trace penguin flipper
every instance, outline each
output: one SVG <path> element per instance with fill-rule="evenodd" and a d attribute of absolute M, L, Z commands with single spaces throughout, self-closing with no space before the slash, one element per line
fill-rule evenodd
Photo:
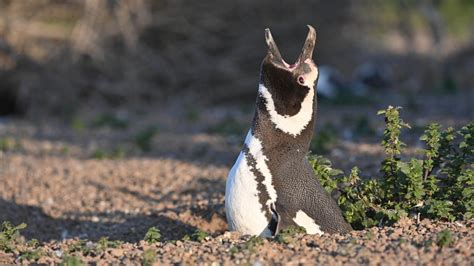
<path fill-rule="evenodd" d="M 275 236 L 281 232 L 281 230 L 282 230 L 290 226 L 296 226 L 296 224 L 291 217 L 289 213 L 283 205 L 277 203 L 277 204 L 272 206 L 272 212 L 276 215 L 277 219 L 277 222 L 274 235 Z"/>

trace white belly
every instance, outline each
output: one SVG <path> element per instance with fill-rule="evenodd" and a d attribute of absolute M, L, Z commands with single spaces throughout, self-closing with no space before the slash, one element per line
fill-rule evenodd
<path fill-rule="evenodd" d="M 267 236 L 271 236 L 271 232 L 266 228 L 269 222 L 262 211 L 258 196 L 257 183 L 256 178 L 247 164 L 247 161 L 243 152 L 241 152 L 237 160 L 231 170 L 228 177 L 226 185 L 225 206 L 228 225 L 230 230 L 237 231 L 244 234 Z"/>

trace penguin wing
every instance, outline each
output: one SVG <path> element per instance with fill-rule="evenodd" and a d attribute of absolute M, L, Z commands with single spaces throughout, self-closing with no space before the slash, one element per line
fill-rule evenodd
<path fill-rule="evenodd" d="M 351 226 L 345 221 L 339 207 L 335 201 L 325 189 L 321 185 L 318 178 L 314 174 L 312 169 L 308 162 L 303 166 L 297 176 L 292 176 L 287 178 L 288 182 L 282 187 L 287 193 L 280 193 L 279 197 L 275 205 L 275 209 L 278 215 L 277 233 L 282 229 L 292 225 L 296 225 L 304 227 L 309 234 L 315 234 L 324 232 L 331 233 L 345 233 L 352 230 Z"/>

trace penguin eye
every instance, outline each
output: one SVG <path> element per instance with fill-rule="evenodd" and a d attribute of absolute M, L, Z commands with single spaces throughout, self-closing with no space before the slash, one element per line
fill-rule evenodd
<path fill-rule="evenodd" d="M 305 80 L 303 76 L 299 76 L 297 79 L 297 81 L 300 85 L 304 85 Z"/>

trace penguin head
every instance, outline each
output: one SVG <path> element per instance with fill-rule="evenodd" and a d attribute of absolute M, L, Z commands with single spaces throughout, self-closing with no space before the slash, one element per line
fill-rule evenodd
<path fill-rule="evenodd" d="M 308 25 L 309 31 L 301 53 L 294 64 L 288 64 L 282 57 L 269 29 L 265 29 L 265 35 L 266 43 L 268 48 L 267 53 L 262 63 L 261 67 L 260 86 L 263 86 L 266 91 L 266 97 L 270 97 L 278 114 L 285 116 L 291 116 L 295 115 L 301 111 L 303 102 L 308 95 L 314 95 L 315 86 L 318 75 L 318 69 L 312 58 L 313 51 L 315 46 L 316 36 L 316 32 L 312 26 Z M 267 104 L 269 99 L 265 99 Z"/>

